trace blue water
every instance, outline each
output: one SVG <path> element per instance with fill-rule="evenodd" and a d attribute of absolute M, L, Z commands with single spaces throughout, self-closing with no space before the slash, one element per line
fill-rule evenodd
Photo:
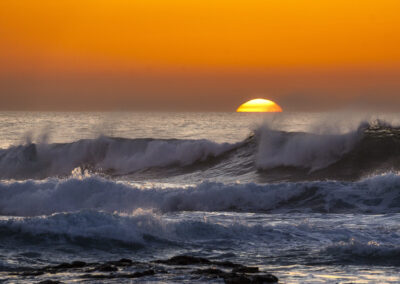
<path fill-rule="evenodd" d="M 284 283 L 398 283 L 400 260 L 400 145 L 399 116 L 395 114 L 291 113 L 265 115 L 255 114 L 221 113 L 51 113 L 1 112 L 0 117 L 0 260 L 0 279 L 7 283 L 30 283 L 48 279 L 63 281 L 82 281 L 82 271 L 34 276 L 23 276 L 14 272 L 78 260 L 89 262 L 104 262 L 125 257 L 162 269 L 152 261 L 184 254 L 256 266 L 263 272 L 273 273 Z M 140 281 L 172 283 L 224 282 L 220 279 L 194 276 L 190 271 L 171 266 L 167 272 L 144 277 Z M 112 283 L 132 283 L 130 279 L 102 280 Z M 91 283 L 99 280 L 84 280 Z"/>

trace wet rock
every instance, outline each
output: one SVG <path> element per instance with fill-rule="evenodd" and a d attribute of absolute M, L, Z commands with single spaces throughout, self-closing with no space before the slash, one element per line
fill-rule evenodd
<path fill-rule="evenodd" d="M 25 276 L 39 276 L 44 274 L 44 271 L 38 270 L 34 271 L 27 271 L 23 272 L 20 274 L 18 275 Z"/>
<path fill-rule="evenodd" d="M 73 261 L 71 264 L 71 268 L 81 268 L 86 266 L 87 265 L 86 262 L 80 261 Z"/>
<path fill-rule="evenodd" d="M 206 269 L 198 269 L 192 273 L 195 274 L 205 275 L 209 277 L 219 278 L 223 278 L 225 283 L 233 284 L 240 283 L 262 284 L 265 283 L 274 283 L 278 282 L 278 278 L 270 274 L 260 275 L 249 275 L 241 273 L 233 273 L 235 272 L 228 273 L 223 271 L 219 269 L 211 268 Z"/>
<path fill-rule="evenodd" d="M 195 274 L 208 275 L 221 277 L 225 276 L 226 272 L 223 271 L 219 269 L 212 268 L 209 268 L 205 269 L 199 269 L 193 272 L 193 274 Z"/>
<path fill-rule="evenodd" d="M 212 264 L 212 262 L 207 259 L 199 257 L 188 256 L 186 255 L 182 255 L 178 256 L 175 256 L 169 259 L 165 260 L 157 260 L 154 262 L 158 263 L 170 265 L 185 265 L 204 264 Z"/>
<path fill-rule="evenodd" d="M 118 271 L 118 268 L 113 265 L 108 264 L 104 264 L 100 266 L 95 269 L 96 271 L 105 272 L 114 272 Z"/>
<path fill-rule="evenodd" d="M 271 274 L 264 274 L 262 275 L 258 275 L 252 276 L 252 283 L 276 283 L 278 282 L 278 278 L 275 276 Z"/>
<path fill-rule="evenodd" d="M 50 280 L 46 280 L 42 281 L 36 283 L 38 284 L 63 284 L 63 282 Z"/>
<path fill-rule="evenodd" d="M 253 283 L 251 279 L 242 274 L 238 274 L 232 273 L 231 274 L 227 274 L 224 278 L 224 282 L 227 284 L 244 284 Z"/>
<path fill-rule="evenodd" d="M 217 269 L 205 269 L 203 270 L 198 270 L 193 273 L 197 274 L 201 274 L 216 277 L 223 278 L 226 284 L 257 284 L 274 283 L 278 283 L 278 278 L 271 274 L 253 275 L 249 275 L 242 273 L 233 273 L 235 272 L 227 273 Z"/>
<path fill-rule="evenodd" d="M 240 266 L 242 267 L 237 267 L 232 270 L 233 273 L 257 273 L 259 272 L 259 268 L 258 267 L 254 267 Z"/>
<path fill-rule="evenodd" d="M 122 264 L 131 264 L 134 262 L 132 260 L 124 258 L 123 258 L 118 261 L 118 262 Z"/>
<path fill-rule="evenodd" d="M 278 278 L 271 274 L 257 275 L 253 275 L 251 276 L 243 274 L 229 273 L 231 274 L 226 274 L 224 277 L 224 282 L 227 284 L 261 284 L 272 283 L 276 283 L 278 282 Z"/>
<path fill-rule="evenodd" d="M 233 263 L 229 261 L 213 261 L 212 264 L 217 265 L 223 267 L 231 268 L 235 268 L 244 267 L 240 264 Z"/>
<path fill-rule="evenodd" d="M 48 272 L 51 273 L 55 273 L 60 272 L 71 269 L 83 268 L 83 267 L 87 266 L 87 263 L 82 261 L 75 261 L 71 263 L 62 263 L 58 265 L 54 266 L 50 266 L 44 267 L 38 271 Z"/>
<path fill-rule="evenodd" d="M 154 275 L 155 273 L 156 272 L 152 269 L 149 270 L 148 270 L 141 272 L 136 272 L 130 275 L 133 276 L 129 278 L 136 278 L 141 277 Z"/>
<path fill-rule="evenodd" d="M 62 263 L 60 264 L 55 266 L 49 267 L 47 268 L 62 269 L 68 269 L 72 268 L 72 265 L 69 263 Z"/>
<path fill-rule="evenodd" d="M 270 283 L 278 283 L 278 278 L 271 274 L 261 274 L 258 267 L 250 267 L 228 261 L 212 261 L 205 258 L 185 255 L 180 255 L 164 260 L 156 260 L 153 264 L 144 262 L 135 262 L 129 259 L 122 258 L 121 260 L 98 263 L 88 263 L 81 261 L 76 261 L 69 263 L 64 263 L 54 266 L 47 266 L 39 269 L 31 268 L 26 268 L 22 269 L 17 272 L 10 273 L 10 275 L 27 276 L 36 276 L 48 273 L 53 274 L 62 273 L 66 271 L 79 272 L 79 277 L 89 279 L 116 279 L 120 278 L 129 279 L 137 278 L 154 275 L 160 273 L 170 273 L 163 269 L 166 267 L 155 267 L 156 271 L 152 269 L 155 263 L 159 263 L 169 265 L 175 265 L 172 273 L 180 272 L 181 273 L 190 273 L 216 279 L 218 278 L 229 284 L 244 283 L 242 284 L 251 283 L 257 284 Z M 123 271 L 124 267 L 134 266 L 136 271 L 139 268 L 145 270 L 139 271 L 132 273 L 127 271 Z M 38 283 L 46 284 L 61 283 L 57 281 L 47 280 Z M 199 265 L 204 268 L 195 270 L 189 265 Z M 232 269 L 230 273 L 215 267 L 222 267 Z M 87 274 L 81 275 L 82 271 Z"/>
<path fill-rule="evenodd" d="M 115 266 L 124 267 L 133 265 L 134 263 L 133 261 L 129 259 L 124 258 L 122 259 L 121 259 L 117 261 L 112 261 L 106 262 L 110 264 L 111 264 Z"/>

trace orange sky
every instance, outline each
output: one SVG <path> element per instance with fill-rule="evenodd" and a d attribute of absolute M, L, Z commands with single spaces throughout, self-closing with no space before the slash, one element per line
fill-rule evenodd
<path fill-rule="evenodd" d="M 399 97 L 400 53 L 400 0 L 328 0 L 324 1 L 308 0 L 65 0 L 0 0 L 0 98 L 4 101 L 3 108 L 57 108 L 78 98 L 84 108 L 95 100 L 99 107 L 110 105 L 148 109 L 164 106 L 180 109 L 214 110 L 208 103 L 208 98 L 216 99 L 215 110 L 234 110 L 238 103 L 257 94 L 265 94 L 269 99 L 288 101 L 290 108 L 297 109 L 293 101 L 304 99 L 321 102 L 335 94 L 344 102 L 365 96 L 371 99 L 385 97 L 388 102 Z M 79 103 L 73 102 L 71 108 L 78 107 Z"/>

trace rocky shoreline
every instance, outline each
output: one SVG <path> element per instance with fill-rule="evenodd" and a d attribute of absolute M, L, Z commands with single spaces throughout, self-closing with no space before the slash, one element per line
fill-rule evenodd
<path fill-rule="evenodd" d="M 115 261 L 89 263 L 82 261 L 74 261 L 70 263 L 63 263 L 53 266 L 47 266 L 39 268 L 22 268 L 8 274 L 12 277 L 21 279 L 32 280 L 39 284 L 54 284 L 66 283 L 57 279 L 58 275 L 67 273 L 74 274 L 74 279 L 90 280 L 125 279 L 137 279 L 152 276 L 174 274 L 190 274 L 193 280 L 211 281 L 220 280 L 227 284 L 246 283 L 278 283 L 278 278 L 272 274 L 261 272 L 258 267 L 246 266 L 228 261 L 215 261 L 204 258 L 185 255 L 179 255 L 168 259 L 151 261 L 152 262 L 137 262 L 125 258 Z M 42 278 L 37 280 L 34 278 Z"/>

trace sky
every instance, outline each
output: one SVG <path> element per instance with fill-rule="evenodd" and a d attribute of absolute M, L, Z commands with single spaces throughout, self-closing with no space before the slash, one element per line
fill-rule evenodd
<path fill-rule="evenodd" d="M 113 0 L 0 0 L 0 109 L 12 110 L 130 110 L 233 111 L 246 100 L 262 97 L 276 101 L 285 110 L 321 110 L 357 106 L 398 110 L 400 103 L 400 0 L 323 0 Z"/>

